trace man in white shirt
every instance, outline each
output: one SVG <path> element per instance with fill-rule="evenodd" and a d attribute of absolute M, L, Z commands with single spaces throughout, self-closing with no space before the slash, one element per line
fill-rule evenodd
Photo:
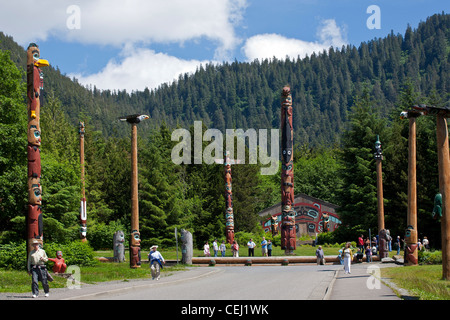
<path fill-rule="evenodd" d="M 160 252 L 156 250 L 159 247 L 155 245 L 150 248 L 150 252 L 148 257 L 152 275 L 152 280 L 157 279 L 155 280 L 159 280 L 160 276 L 160 268 L 163 268 L 162 264 L 165 264 L 165 261 Z"/>
<path fill-rule="evenodd" d="M 214 257 L 217 257 L 218 256 L 218 252 L 219 248 L 217 243 L 217 239 L 215 239 L 213 243 Z"/>
<path fill-rule="evenodd" d="M 248 255 L 250 256 L 254 256 L 254 249 L 256 246 L 256 245 L 251 238 L 247 244 L 248 248 Z"/>
<path fill-rule="evenodd" d="M 33 249 L 29 253 L 27 264 L 27 268 L 28 274 L 32 276 L 32 295 L 35 299 L 39 294 L 39 288 L 38 281 L 41 281 L 45 293 L 45 297 L 49 297 L 49 287 L 47 277 L 47 272 L 45 264 L 48 260 L 48 258 L 45 251 L 40 248 L 40 244 L 37 239 L 32 241 Z"/>

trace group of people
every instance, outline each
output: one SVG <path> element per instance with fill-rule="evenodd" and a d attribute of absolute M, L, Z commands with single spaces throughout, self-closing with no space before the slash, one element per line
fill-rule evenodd
<path fill-rule="evenodd" d="M 218 257 L 219 252 L 220 250 L 221 257 L 225 257 L 226 251 L 226 244 L 224 239 L 219 247 L 218 243 L 216 238 L 213 242 L 212 246 L 214 257 Z M 272 244 L 271 239 L 267 240 L 263 236 L 261 243 L 262 256 L 271 256 L 272 250 Z M 253 239 L 251 239 L 247 242 L 248 252 L 248 256 L 254 256 L 254 251 L 257 246 Z M 239 245 L 235 239 L 231 245 L 232 257 L 239 257 Z M 205 257 L 211 257 L 211 249 L 208 241 L 206 241 L 203 248 Z"/>

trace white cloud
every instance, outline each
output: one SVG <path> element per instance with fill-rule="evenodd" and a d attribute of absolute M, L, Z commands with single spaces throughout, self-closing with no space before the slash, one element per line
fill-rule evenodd
<path fill-rule="evenodd" d="M 323 21 L 318 29 L 317 35 L 320 41 L 312 42 L 291 38 L 287 38 L 277 34 L 264 34 L 256 35 L 247 39 L 247 40 L 242 48 L 242 51 L 249 61 L 257 59 L 273 58 L 274 56 L 279 59 L 284 59 L 288 56 L 295 59 L 299 56 L 302 58 L 315 52 L 317 53 L 327 49 L 331 46 L 339 48 L 346 43 L 345 31 L 344 28 L 339 28 L 333 19 Z"/>
<path fill-rule="evenodd" d="M 1 0 L 0 19 L 0 30 L 14 37 L 16 41 L 23 45 L 41 40 L 46 40 L 50 35 L 65 40 L 89 44 L 112 45 L 120 47 L 125 43 L 179 43 L 204 37 L 218 44 L 215 58 L 228 59 L 227 55 L 239 44 L 240 40 L 235 33 L 234 28 L 242 19 L 242 13 L 247 5 L 246 0 L 91 0 L 39 0 L 21 0 L 15 1 Z M 72 15 L 66 11 L 72 4 L 80 8 L 80 29 L 69 29 L 66 22 Z"/>
<path fill-rule="evenodd" d="M 85 76 L 81 74 L 70 74 L 69 77 L 75 77 L 82 85 L 94 85 L 99 89 L 104 90 L 125 89 L 129 92 L 136 90 L 144 90 L 146 86 L 150 89 L 156 88 L 163 83 L 170 83 L 174 80 L 177 80 L 180 74 L 195 72 L 201 64 L 206 65 L 210 61 L 188 60 L 184 60 L 148 49 L 142 48 L 135 48 L 129 45 L 122 52 L 123 61 L 119 62 L 113 59 L 109 61 L 105 68 L 98 73 Z"/>

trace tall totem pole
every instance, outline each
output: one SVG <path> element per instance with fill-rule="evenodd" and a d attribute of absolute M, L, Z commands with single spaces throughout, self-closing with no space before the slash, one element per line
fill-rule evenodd
<path fill-rule="evenodd" d="M 130 268 L 137 268 L 141 266 L 140 242 L 141 242 L 139 230 L 139 217 L 138 194 L 138 182 L 137 147 L 137 124 L 150 117 L 146 115 L 134 114 L 136 115 L 131 115 L 118 119 L 121 121 L 126 121 L 132 125 L 132 135 L 131 140 L 132 144 L 131 151 L 132 172 L 131 191 L 131 229 L 130 252 Z"/>
<path fill-rule="evenodd" d="M 32 245 L 33 240 L 39 240 L 41 248 L 43 244 L 43 227 L 42 204 L 42 187 L 40 183 L 41 173 L 41 164 L 40 149 L 41 141 L 40 118 L 41 94 L 41 90 L 43 90 L 43 74 L 40 68 L 50 65 L 47 60 L 40 59 L 40 51 L 38 47 L 35 43 L 30 43 L 27 50 L 27 102 L 28 124 L 27 132 L 28 140 L 27 154 L 28 164 L 28 211 L 26 223 L 27 225 L 27 252 L 33 250 Z"/>
<path fill-rule="evenodd" d="M 405 251 L 404 255 L 405 257 L 404 262 L 405 266 L 418 265 L 418 236 L 417 213 L 417 205 L 416 160 L 416 119 L 424 114 L 416 110 L 410 110 L 401 113 L 401 119 L 409 119 L 408 157 L 408 190 L 407 227 L 405 231 Z"/>
<path fill-rule="evenodd" d="M 383 182 L 382 173 L 382 164 L 383 156 L 382 152 L 381 143 L 378 134 L 377 136 L 377 140 L 375 143 L 375 149 L 374 158 L 376 162 L 377 182 L 377 212 L 378 220 L 379 250 L 379 254 L 380 258 L 387 258 L 389 254 L 388 242 L 392 240 L 389 230 L 385 229 L 384 210 Z"/>
<path fill-rule="evenodd" d="M 443 279 L 450 280 L 450 170 L 449 147 L 449 142 L 447 120 L 450 116 L 450 108 L 441 108 L 433 106 L 421 105 L 411 107 L 413 111 L 421 115 L 436 115 L 436 131 L 437 145 L 438 163 L 439 185 L 439 192 L 442 198 L 442 210 L 441 225 L 442 257 Z M 401 113 L 402 116 L 411 112 L 412 111 L 406 111 Z"/>
<path fill-rule="evenodd" d="M 282 167 L 281 172 L 281 189 L 282 207 L 281 230 L 281 248 L 284 249 L 286 254 L 293 254 L 293 252 L 296 248 L 296 237 L 295 216 L 295 212 L 293 208 L 294 202 L 294 179 L 293 156 L 293 121 L 292 98 L 290 88 L 289 86 L 285 86 L 282 91 L 281 98 L 281 129 L 282 133 L 281 150 Z"/>
<path fill-rule="evenodd" d="M 86 237 L 87 233 L 87 213 L 86 208 L 85 185 L 85 176 L 84 153 L 84 141 L 85 127 L 84 122 L 79 122 L 80 146 L 80 153 L 81 175 L 81 184 L 82 196 L 80 204 L 80 238 L 83 242 L 87 241 Z"/>
<path fill-rule="evenodd" d="M 234 215 L 232 199 L 232 185 L 231 164 L 238 164 L 242 161 L 238 160 L 232 160 L 230 157 L 230 152 L 225 150 L 223 159 L 215 159 L 215 163 L 224 164 L 225 168 L 225 194 L 226 210 L 225 214 L 226 224 L 226 238 L 228 243 L 232 244 L 234 240 Z"/>

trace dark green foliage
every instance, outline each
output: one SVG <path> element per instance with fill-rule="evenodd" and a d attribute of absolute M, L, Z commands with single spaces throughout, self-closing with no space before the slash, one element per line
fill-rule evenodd
<path fill-rule="evenodd" d="M 80 120 L 86 123 L 85 148 L 88 225 L 87 238 L 94 249 L 111 248 L 113 233 L 122 228 L 128 242 L 130 223 L 131 166 L 130 159 L 130 125 L 116 121 L 119 116 L 136 113 L 146 113 L 152 118 L 139 124 L 139 170 L 140 228 L 143 247 L 155 244 L 174 246 L 174 228 L 186 228 L 193 233 L 196 247 L 201 247 L 206 240 L 224 238 L 225 224 L 224 178 L 222 165 L 173 164 L 170 158 L 172 146 L 171 133 L 176 127 L 191 128 L 195 120 L 203 121 L 203 133 L 208 128 L 227 129 L 280 128 L 280 88 L 289 83 L 293 94 L 295 155 L 295 190 L 339 205 L 343 226 L 334 233 L 337 242 L 348 241 L 371 228 L 374 235 L 377 227 L 376 178 L 373 154 L 376 135 L 380 135 L 385 159 L 383 163 L 386 227 L 391 229 L 392 235 L 403 234 L 406 222 L 408 122 L 398 119 L 400 111 L 416 103 L 427 103 L 439 106 L 448 104 L 450 88 L 449 71 L 450 15 L 438 14 L 429 18 L 415 29 L 408 27 L 404 35 L 390 35 L 355 46 L 335 48 L 301 59 L 225 63 L 219 66 L 208 65 L 200 67 L 194 75 L 181 75 L 174 83 L 161 85 L 158 89 L 132 93 L 86 88 L 51 67 L 45 69 L 44 101 L 41 110 L 43 188 L 44 240 L 65 244 L 78 239 L 78 208 L 81 195 L 78 124 Z M 25 221 L 27 198 L 26 164 L 27 126 L 25 91 L 25 51 L 11 39 L 0 33 L 0 185 L 0 243 L 19 241 L 25 237 Z M 258 165 L 232 166 L 235 232 L 258 233 L 256 213 L 280 201 L 280 171 L 271 176 L 262 176 Z M 438 188 L 435 123 L 434 117 L 422 117 L 417 122 L 417 166 L 419 239 L 427 235 L 433 247 L 440 244 L 440 227 L 431 217 L 434 196 Z"/>

